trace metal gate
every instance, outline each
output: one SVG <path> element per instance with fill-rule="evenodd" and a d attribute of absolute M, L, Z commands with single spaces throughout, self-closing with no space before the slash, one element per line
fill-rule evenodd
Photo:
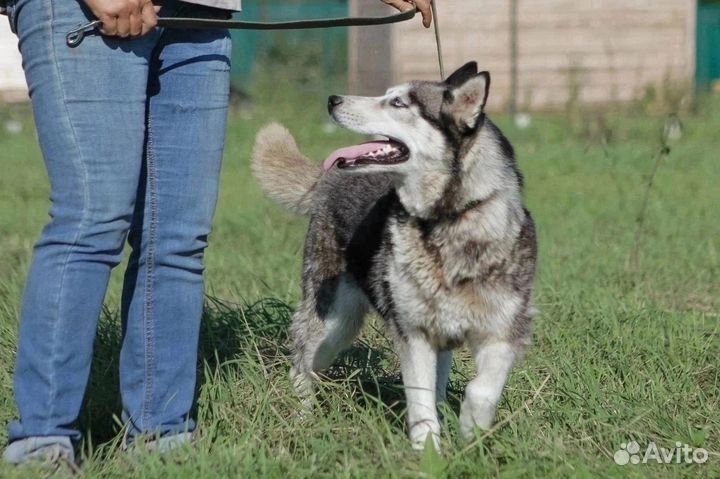
<path fill-rule="evenodd" d="M 696 81 L 699 88 L 703 89 L 716 88 L 720 88 L 720 1 L 700 1 L 698 5 L 697 28 L 697 60 Z"/>
<path fill-rule="evenodd" d="M 348 34 L 346 28 L 333 28 L 329 29 L 286 31 L 277 32 L 269 31 L 233 31 L 232 81 L 237 87 L 246 88 L 256 79 L 256 74 L 260 65 L 270 62 L 280 63 L 285 62 L 292 64 L 294 69 L 307 68 L 317 72 L 324 80 L 341 75 L 345 76 L 347 71 L 347 44 Z M 243 11 L 235 15 L 238 19 L 254 21 L 271 21 L 294 20 L 314 18 L 331 18 L 348 16 L 348 7 L 347 0 L 330 0 L 311 2 L 294 2 L 290 0 L 282 1 L 243 1 Z"/>

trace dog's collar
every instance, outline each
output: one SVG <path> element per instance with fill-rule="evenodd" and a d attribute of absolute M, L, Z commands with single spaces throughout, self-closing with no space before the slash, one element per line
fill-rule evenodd
<path fill-rule="evenodd" d="M 493 196 L 483 199 L 476 199 L 469 202 L 460 210 L 451 214 L 454 216 L 461 216 L 469 211 L 474 209 L 487 202 Z"/>
<path fill-rule="evenodd" d="M 438 215 L 426 218 L 415 216 L 416 219 L 422 222 L 451 222 L 460 218 L 471 211 L 487 204 L 497 197 L 498 192 L 494 191 L 486 197 L 472 200 L 468 202 L 460 209 L 452 211 L 444 212 Z M 409 217 L 414 215 L 411 215 L 405 210 Z"/>
<path fill-rule="evenodd" d="M 446 214 L 447 219 L 454 220 L 477 208 L 486 204 L 491 201 L 497 196 L 497 192 L 494 192 L 484 198 L 471 200 L 467 203 L 460 209 Z"/>

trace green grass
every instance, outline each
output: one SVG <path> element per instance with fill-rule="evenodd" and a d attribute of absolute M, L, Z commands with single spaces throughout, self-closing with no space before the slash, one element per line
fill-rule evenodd
<path fill-rule="evenodd" d="M 299 293 L 299 274 L 305 219 L 292 217 L 262 197 L 249 172 L 248 159 L 254 136 L 261 125 L 273 118 L 285 122 L 297 136 L 302 149 L 319 160 L 333 148 L 356 139 L 345 131 L 324 132 L 323 100 L 316 95 L 305 101 L 268 94 L 256 98 L 253 112 L 235 112 L 232 116 L 219 205 L 207 260 L 208 301 L 201 345 L 201 382 L 197 412 L 200 425 L 198 447 L 163 457 L 118 452 L 117 385 L 119 270 L 114 274 L 97 340 L 97 358 L 81 423 L 86 435 L 82 472 L 85 477 L 149 478 L 232 477 L 524 477 L 718 477 L 720 473 L 720 315 L 720 108 L 706 108 L 684 119 L 685 133 L 658 168 L 643 221 L 637 218 L 660 144 L 663 119 L 612 114 L 607 119 L 611 141 L 602 143 L 561 118 L 535 118 L 530 128 L 519 131 L 501 116 L 498 121 L 516 147 L 527 182 L 527 202 L 539 225 L 540 259 L 536 298 L 542 313 L 535 322 L 534 345 L 513 373 L 499 408 L 500 427 L 468 444 L 458 437 L 456 415 L 462 389 L 473 368 L 463 353 L 456 355 L 443 455 L 413 453 L 404 434 L 402 394 L 396 358 L 376 320 L 350 352 L 341 358 L 321 390 L 318 414 L 300 420 L 287 377 L 286 327 Z M 12 373 L 20 297 L 33 243 L 47 217 L 48 186 L 28 114 L 11 111 L 26 127 L 20 136 L 1 132 L 0 223 L 0 424 L 4 425 L 16 416 L 12 395 Z M 612 458 L 621 443 L 631 440 L 670 448 L 678 441 L 711 451 L 706 465 L 615 465 Z M 0 478 L 40 478 L 41 471 L 0 466 Z M 637 238 L 639 255 L 629 261 Z"/>

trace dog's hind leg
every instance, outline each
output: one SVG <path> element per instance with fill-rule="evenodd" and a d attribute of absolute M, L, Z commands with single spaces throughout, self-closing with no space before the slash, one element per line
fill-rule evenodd
<path fill-rule="evenodd" d="M 312 395 L 312 381 L 316 372 L 329 368 L 338 354 L 349 347 L 360 332 L 369 304 L 366 297 L 353 280 L 346 275 L 342 275 L 337 279 L 322 286 L 325 290 L 310 300 L 306 299 L 294 316 L 291 331 L 295 351 L 293 367 L 291 373 L 295 388 L 308 406 Z"/>
<path fill-rule="evenodd" d="M 422 334 L 416 333 L 403 338 L 396 338 L 396 347 L 399 355 L 403 382 L 407 404 L 407 416 L 409 435 L 413 449 L 423 450 L 429 436 L 434 447 L 439 450 L 440 425 L 436 405 L 436 372 L 438 357 L 438 353 Z"/>
<path fill-rule="evenodd" d="M 522 348 L 504 340 L 492 339 L 478 344 L 470 345 L 477 369 L 477 376 L 468 383 L 460 412 L 460 426 L 462 434 L 467 438 L 472 438 L 474 427 L 488 429 L 493 425 L 496 408 L 502 394 L 507 379 L 516 360 L 522 352 Z"/>

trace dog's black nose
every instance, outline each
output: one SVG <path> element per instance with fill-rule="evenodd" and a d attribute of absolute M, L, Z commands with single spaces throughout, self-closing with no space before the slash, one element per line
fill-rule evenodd
<path fill-rule="evenodd" d="M 339 105 L 343 102 L 343 98 L 341 96 L 335 95 L 331 95 L 328 100 L 328 108 L 329 112 L 332 112 L 333 108 Z"/>

